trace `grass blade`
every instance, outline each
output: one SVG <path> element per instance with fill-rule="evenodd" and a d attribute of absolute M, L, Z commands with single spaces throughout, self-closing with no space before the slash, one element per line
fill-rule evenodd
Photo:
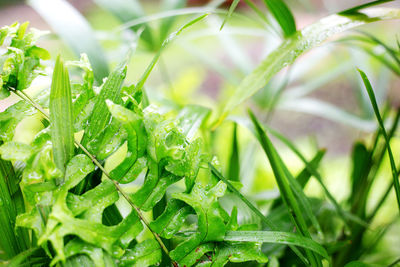
<path fill-rule="evenodd" d="M 295 198 L 295 194 L 292 190 L 292 186 L 297 184 L 291 176 L 287 169 L 284 165 L 277 152 L 268 138 L 265 132 L 253 113 L 249 109 L 249 114 L 257 132 L 257 138 L 259 141 L 269 160 L 275 176 L 281 195 L 283 201 L 286 205 L 293 222 L 301 234 L 307 238 L 311 238 L 308 228 L 297 200 L 301 200 L 304 199 L 297 194 L 298 199 Z M 307 249 L 307 256 L 312 266 L 321 266 L 321 263 L 317 256 L 311 253 Z M 303 203 L 303 208 L 308 208 L 307 203 Z M 313 217 L 312 212 L 310 219 Z M 293 188 L 299 193 L 296 188 Z M 306 210 L 307 213 L 310 212 Z"/>
<path fill-rule="evenodd" d="M 302 54 L 313 47 L 317 46 L 330 37 L 336 34 L 355 27 L 371 22 L 381 20 L 400 19 L 400 9 L 390 8 L 370 8 L 359 10 L 357 14 L 348 15 L 336 14 L 326 17 L 296 33 L 290 38 L 284 41 L 280 46 L 267 56 L 255 70 L 245 77 L 235 92 L 228 101 L 224 108 L 221 116 L 214 126 L 217 127 L 231 111 L 241 103 L 249 98 L 261 88 L 263 88 L 276 73 L 286 66 L 291 64 Z"/>
<path fill-rule="evenodd" d="M 221 31 L 228 20 L 229 20 L 233 13 L 240 1 L 241 0 L 234 0 L 231 5 L 229 9 L 227 14 L 226 15 L 220 28 Z"/>
<path fill-rule="evenodd" d="M 93 67 L 96 80 L 100 85 L 102 83 L 102 79 L 108 75 L 109 71 L 105 55 L 102 48 L 96 39 L 92 29 L 87 21 L 74 7 L 64 0 L 28 0 L 28 4 L 38 12 L 43 18 L 75 53 L 79 57 L 81 53 L 86 53 Z"/>
<path fill-rule="evenodd" d="M 266 5 L 272 14 L 279 24 L 284 33 L 284 37 L 288 37 L 296 32 L 296 26 L 295 21 L 293 15 L 290 10 L 285 3 L 281 0 L 264 0 L 265 5 Z"/>
<path fill-rule="evenodd" d="M 315 252 L 327 259 L 329 258 L 327 251 L 321 245 L 309 238 L 304 237 L 293 233 L 288 232 L 266 231 L 228 231 L 224 238 L 225 241 L 244 242 L 251 242 L 274 243 L 292 245 L 301 247 Z"/>
<path fill-rule="evenodd" d="M 168 45 L 170 43 L 187 28 L 200 21 L 209 15 L 210 14 L 205 14 L 203 15 L 198 17 L 190 21 L 177 30 L 177 31 L 170 34 L 167 39 L 165 39 L 156 55 L 155 55 L 136 85 L 136 90 L 139 91 L 143 89 L 143 87 L 154 67 L 161 55 L 161 53 Z"/>
<path fill-rule="evenodd" d="M 67 162 L 74 156 L 74 143 L 73 120 L 73 113 L 71 89 L 68 71 L 60 58 L 58 56 L 55 66 L 53 74 L 50 95 L 50 103 L 49 107 L 50 111 L 51 131 L 51 135 L 53 146 L 53 156 L 57 167 L 64 173 Z"/>
<path fill-rule="evenodd" d="M 235 181 L 239 181 L 240 166 L 239 155 L 239 147 L 237 133 L 237 125 L 235 122 L 234 125 L 232 135 L 232 146 L 230 158 L 229 163 L 228 176 L 230 180 Z"/>
<path fill-rule="evenodd" d="M 395 190 L 397 202 L 399 210 L 400 212 L 400 185 L 398 177 L 398 173 L 396 167 L 392 151 L 389 141 L 389 138 L 387 133 L 381 116 L 379 110 L 375 96 L 374 92 L 366 74 L 361 70 L 358 70 L 363 81 L 369 96 L 373 109 L 383 136 L 384 136 L 389 157 L 392 173 L 393 182 Z"/>
<path fill-rule="evenodd" d="M 276 231 L 278 230 L 278 227 L 270 220 L 259 211 L 253 204 L 234 187 L 210 162 L 208 165 L 213 175 L 214 175 L 220 180 L 224 182 L 233 193 L 237 196 L 255 213 L 261 220 L 264 224 L 268 226 L 271 230 Z M 307 260 L 299 250 L 295 247 L 291 245 L 288 246 L 293 250 L 293 251 L 303 262 L 305 265 L 309 264 Z"/>

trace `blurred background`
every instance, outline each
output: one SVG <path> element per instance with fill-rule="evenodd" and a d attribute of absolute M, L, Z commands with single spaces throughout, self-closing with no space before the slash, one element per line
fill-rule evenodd
<path fill-rule="evenodd" d="M 53 57 L 47 64 L 51 67 L 58 53 L 68 60 L 78 60 L 82 47 L 75 47 L 77 33 L 81 31 L 82 40 L 93 36 L 94 48 L 86 50 L 92 62 L 98 84 L 115 65 L 125 58 L 127 52 L 133 46 L 137 49 L 129 62 L 127 84 L 136 83 L 169 34 L 194 17 L 210 12 L 210 16 L 203 22 L 197 24 L 177 38 L 162 54 L 146 85 L 150 100 L 168 110 L 188 104 L 198 104 L 211 108 L 214 114 L 218 112 L 246 74 L 250 73 L 282 40 L 282 36 L 275 25 L 261 20 L 245 3 L 241 2 L 234 14 L 221 31 L 220 27 L 231 1 L 190 0 L 186 1 L 132 1 L 128 7 L 123 5 L 128 1 L 86 0 L 67 0 L 79 13 L 75 13 L 64 6 L 56 6 L 57 1 L 35 0 L 30 1 L 0 0 L 0 25 L 8 25 L 16 21 L 29 21 L 32 27 L 51 32 L 41 39 L 40 45 L 48 50 Z M 350 155 L 355 141 L 369 142 L 376 127 L 375 117 L 365 90 L 356 69 L 360 68 L 366 72 L 374 86 L 379 106 L 400 107 L 400 69 L 389 56 L 381 43 L 398 50 L 400 21 L 376 22 L 360 27 L 355 31 L 339 35 L 302 56 L 291 66 L 282 71 L 250 100 L 234 111 L 233 115 L 243 115 L 247 107 L 252 107 L 263 121 L 295 142 L 307 157 L 314 154 L 317 148 L 327 148 L 327 154 L 322 164 L 321 172 L 328 187 L 339 201 L 345 200 L 351 188 L 349 178 L 351 163 Z M 255 140 L 247 130 L 240 128 L 238 135 L 240 146 L 241 175 L 245 193 L 253 195 L 255 200 L 264 199 L 277 190 L 272 172 Z M 326 16 L 370 1 L 299 0 L 295 1 L 285 1 L 294 14 L 298 30 Z M 226 152 L 232 142 L 232 123 L 223 123 L 212 138 L 219 146 L 211 145 L 212 152 L 218 156 L 222 166 L 226 166 L 229 159 Z M 377 202 L 373 196 L 379 195 L 390 181 L 390 168 L 386 160 L 376 184 L 372 189 L 371 208 Z M 395 228 L 379 245 L 383 251 L 389 249 L 393 255 L 400 254 L 398 243 L 399 227 Z M 395 196 L 391 194 L 381 215 L 374 224 L 390 223 L 394 216 Z M 293 172 L 298 172 L 303 166 L 300 160 L 286 148 L 278 146 L 281 154 Z M 323 192 L 314 180 L 305 187 L 308 195 L 320 196 Z M 33 85 L 41 88 L 49 85 L 49 77 L 43 77 Z M 16 99 L 0 100 L 0 111 L 4 109 Z M 369 261 L 382 262 L 387 255 L 371 255 Z M 397 135 L 392 144 L 396 152 L 400 151 L 400 143 Z M 400 7 L 400 1 L 394 1 L 379 6 Z M 369 35 L 375 36 L 380 42 L 368 40 Z M 73 79 L 79 79 L 79 75 L 71 72 Z M 258 3 L 260 8 L 265 8 L 260 1 L 253 1 Z"/>

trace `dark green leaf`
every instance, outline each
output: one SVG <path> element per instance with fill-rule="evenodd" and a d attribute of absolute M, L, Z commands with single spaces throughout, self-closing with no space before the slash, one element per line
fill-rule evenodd
<path fill-rule="evenodd" d="M 296 26 L 295 21 L 293 15 L 290 10 L 285 3 L 281 0 L 264 0 L 264 2 L 272 14 L 279 24 L 284 33 L 285 37 L 287 37 L 295 33 L 296 31 Z"/>
<path fill-rule="evenodd" d="M 374 112 L 379 124 L 380 130 L 381 130 L 385 140 L 390 162 L 391 169 L 392 171 L 392 176 L 395 190 L 399 211 L 400 209 L 400 185 L 398 176 L 398 172 L 395 164 L 394 159 L 393 153 L 389 142 L 389 138 L 387 133 L 381 116 L 379 110 L 373 89 L 366 75 L 363 71 L 359 70 L 358 70 L 363 81 L 369 96 Z"/>
<path fill-rule="evenodd" d="M 297 234 L 286 232 L 264 231 L 228 231 L 223 239 L 227 241 L 246 242 L 263 242 L 270 243 L 289 244 L 297 246 L 311 250 L 317 253 L 328 260 L 329 257 L 325 249 L 321 245 L 309 238 L 304 237 Z"/>
<path fill-rule="evenodd" d="M 296 187 L 296 182 L 291 176 L 265 132 L 253 113 L 249 109 L 249 113 L 257 132 L 257 138 L 259 141 L 269 160 L 277 182 L 283 201 L 287 207 L 292 220 L 303 237 L 311 238 L 307 225 L 303 216 L 303 212 L 306 212 L 310 219 L 314 216 L 309 210 L 302 211 L 298 202 L 299 199 L 303 209 L 309 207 L 307 203 L 304 194 L 299 187 L 300 193 Z M 308 250 L 306 250 L 307 255 L 311 265 L 315 266 L 319 266 L 321 260 Z M 294 197 L 297 196 L 297 199 Z"/>
<path fill-rule="evenodd" d="M 69 76 L 68 71 L 64 66 L 62 60 L 58 56 L 53 73 L 50 95 L 50 104 L 51 138 L 53 146 L 53 154 L 54 160 L 58 168 L 63 172 L 65 171 L 65 167 L 68 162 L 74 155 L 74 142 L 73 111 L 71 91 Z"/>

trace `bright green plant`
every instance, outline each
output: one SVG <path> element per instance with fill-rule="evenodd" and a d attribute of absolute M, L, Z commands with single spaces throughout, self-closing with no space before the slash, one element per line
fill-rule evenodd
<path fill-rule="evenodd" d="M 147 48 L 157 53 L 136 84 L 127 85 L 125 81 L 130 54 L 108 74 L 108 66 L 102 57 L 102 52 L 84 19 L 64 1 L 56 0 L 80 18 L 75 22 L 85 26 L 80 35 L 60 26 L 57 16 L 44 6 L 41 0 L 30 0 L 31 4 L 50 21 L 56 29 L 78 53 L 94 48 L 88 55 L 82 54 L 79 61 L 65 62 L 58 56 L 52 71 L 51 87 L 31 96 L 25 91 L 38 75 L 46 75 L 41 61 L 51 59 L 47 51 L 34 45 L 41 33 L 35 30 L 27 31 L 28 23 L 5 26 L 0 31 L 0 45 L 5 44 L 5 52 L 1 56 L 0 90 L 1 100 L 14 93 L 20 100 L 0 113 L 0 205 L 0 233 L 4 238 L 0 239 L 0 260 L 10 266 L 153 266 L 223 266 L 234 263 L 265 265 L 269 264 L 317 266 L 363 266 L 359 260 L 373 248 L 373 243 L 364 245 L 368 229 L 392 188 L 400 200 L 398 172 L 390 142 L 396 131 L 400 113 L 396 112 L 390 131 L 385 130 L 387 112 L 381 116 L 372 86 L 364 72 L 360 72 L 379 124 L 372 147 L 356 142 L 353 154 L 352 187 L 347 203 L 339 203 L 325 186 L 319 167 L 325 151 L 320 149 L 309 161 L 293 143 L 277 132 L 264 126 L 250 110 L 249 118 L 227 117 L 231 111 L 261 88 L 281 69 L 294 62 L 299 55 L 338 32 L 373 21 L 400 17 L 399 9 L 376 9 L 368 7 L 385 1 L 379 1 L 332 15 L 298 32 L 292 13 L 283 1 L 264 1 L 286 37 L 283 44 L 273 52 L 250 74 L 244 78 L 215 121 L 210 109 L 195 104 L 173 109 L 165 109 L 150 102 L 144 85 L 164 50 L 176 36 L 208 15 L 204 15 L 191 20 L 175 32 L 167 36 L 174 20 L 169 18 L 161 24 L 159 36 L 155 37 L 154 32 L 131 25 L 131 30 L 140 31 Z M 280 193 L 265 209 L 241 193 L 239 127 L 249 128 L 259 142 L 269 161 Z M 228 168 L 224 168 L 213 154 L 213 130 L 218 129 L 225 118 L 235 122 Z M 370 191 L 387 150 L 389 156 L 392 182 L 372 212 L 367 211 L 366 206 Z M 305 167 L 296 177 L 292 174 L 267 134 L 273 134 L 300 158 Z M 124 22 L 144 16 L 140 6 L 124 9 L 125 1 L 116 1 L 115 7 L 99 0 L 98 4 L 111 12 Z M 34 119 L 39 125 L 31 140 L 24 142 L 14 140 L 24 119 Z M 308 197 L 303 190 L 312 176 L 322 187 L 327 199 Z M 385 45 L 395 63 L 381 60 L 395 72 L 399 67 L 399 52 Z M 183 1 L 164 1 L 168 10 L 181 7 Z M 268 20 L 252 1 L 246 1 L 264 21 Z M 238 1 L 234 1 L 220 29 L 233 14 Z M 81 73 L 81 79 L 70 79 L 69 73 L 72 69 Z M 253 214 L 253 219 L 247 222 L 242 219 L 244 211 Z M 378 233 L 373 241 L 377 242 L 383 235 Z M 378 39 L 371 37 L 372 42 L 383 44 Z"/>

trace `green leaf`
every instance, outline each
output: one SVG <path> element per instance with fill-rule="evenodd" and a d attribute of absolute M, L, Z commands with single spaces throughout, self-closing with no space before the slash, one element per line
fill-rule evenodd
<path fill-rule="evenodd" d="M 241 0 L 233 0 L 231 4 L 227 14 L 226 15 L 222 24 L 220 28 L 221 31 L 228 20 L 229 20 L 236 8 L 240 1 Z"/>
<path fill-rule="evenodd" d="M 284 41 L 281 45 L 266 57 L 263 61 L 253 72 L 246 76 L 227 103 L 224 108 L 223 113 L 217 124 L 221 122 L 228 114 L 231 111 L 241 103 L 246 100 L 254 94 L 260 89 L 264 87 L 275 74 L 283 68 L 291 64 L 302 54 L 313 47 L 318 45 L 333 35 L 352 28 L 368 23 L 380 20 L 400 19 L 400 9 L 390 8 L 370 8 L 359 10 L 357 14 L 348 15 L 336 14 L 329 16 L 303 29 Z"/>
<path fill-rule="evenodd" d="M 176 119 L 180 121 L 178 125 L 182 130 L 183 134 L 185 135 L 187 139 L 191 140 L 195 135 L 197 131 L 208 117 L 212 111 L 210 109 L 202 106 L 196 105 L 185 105 L 185 107 L 181 109 Z"/>
<path fill-rule="evenodd" d="M 191 207 L 176 199 L 171 199 L 168 203 L 163 213 L 154 221 L 150 223 L 151 229 L 156 232 L 162 237 L 167 239 L 171 239 L 175 233 L 179 231 L 181 227 L 184 223 L 187 216 L 193 213 L 193 209 Z"/>
<path fill-rule="evenodd" d="M 53 146 L 53 154 L 54 160 L 58 168 L 63 172 L 65 171 L 65 167 L 68 162 L 74 155 L 74 140 L 73 117 L 73 111 L 71 91 L 69 76 L 68 71 L 59 56 L 58 56 L 53 73 L 50 95 L 50 104 L 51 138 Z"/>
<path fill-rule="evenodd" d="M 194 186 L 190 193 L 176 193 L 171 196 L 174 198 L 183 201 L 192 207 L 195 211 L 197 215 L 198 221 L 197 233 L 196 233 L 186 240 L 178 245 L 170 254 L 171 258 L 179 262 L 181 260 L 188 254 L 194 250 L 200 243 L 208 241 L 221 241 L 225 234 L 226 230 L 223 218 L 220 215 L 220 206 L 217 199 L 224 195 L 227 186 L 220 180 L 216 185 L 208 190 L 197 183 Z"/>
<path fill-rule="evenodd" d="M 237 196 L 261 219 L 262 223 L 263 221 L 271 230 L 276 231 L 278 230 L 278 226 L 277 226 L 268 218 L 261 213 L 259 209 L 258 209 L 245 197 L 224 177 L 222 175 L 210 162 L 208 165 L 211 170 L 212 173 L 220 180 L 224 182 L 233 193 Z M 306 264 L 307 264 L 307 260 L 305 258 L 302 254 L 296 247 L 290 246 L 290 247 L 301 260 Z"/>
<path fill-rule="evenodd" d="M 380 129 L 381 130 L 385 140 L 390 162 L 390 164 L 392 172 L 392 176 L 395 190 L 397 202 L 399 210 L 400 210 L 400 185 L 398 176 L 398 172 L 396 167 L 392 150 L 390 144 L 390 140 L 387 133 L 381 116 L 379 110 L 373 89 L 371 84 L 368 79 L 368 78 L 364 72 L 360 70 L 358 70 L 363 81 L 369 96 L 376 118 L 377 118 Z"/>
<path fill-rule="evenodd" d="M 121 266 L 130 266 L 145 267 L 153 265 L 157 265 L 161 260 L 161 256 L 162 256 L 160 247 L 158 243 L 153 239 L 148 239 L 138 244 L 132 249 L 128 249 L 120 261 Z"/>
<path fill-rule="evenodd" d="M 1 157 L 5 160 L 9 160 L 13 161 L 17 160 L 21 161 L 25 161 L 29 159 L 33 152 L 31 147 L 28 145 L 22 143 L 12 142 L 8 142 L 3 144 L 0 146 L 0 151 Z"/>
<path fill-rule="evenodd" d="M 102 48 L 96 39 L 94 33 L 89 24 L 83 16 L 70 4 L 64 0 L 55 0 L 51 1 L 43 0 L 29 0 L 28 4 L 38 12 L 44 19 L 71 48 L 78 58 L 81 53 L 86 53 L 94 69 L 94 73 L 97 81 L 100 85 L 103 78 L 108 76 L 109 70 L 105 55 Z"/>
<path fill-rule="evenodd" d="M 23 200 L 18 184 L 18 179 L 15 174 L 13 167 L 11 163 L 0 159 L 0 225 L 1 223 L 0 232 L 0 246 L 5 253 L 7 258 L 12 258 L 29 247 L 29 243 L 28 233 L 15 229 L 15 222 L 18 211 L 18 205 L 23 205 Z"/>
<path fill-rule="evenodd" d="M 307 249 L 315 252 L 327 259 L 330 259 L 325 249 L 321 245 L 309 238 L 304 237 L 297 234 L 287 232 L 265 231 L 228 231 L 224 238 L 225 241 L 246 242 L 254 242 L 273 243 L 293 245 Z"/>
<path fill-rule="evenodd" d="M 240 181 L 239 174 L 240 174 L 240 170 L 239 149 L 238 145 L 239 146 L 237 138 L 237 125 L 235 122 L 234 124 L 232 136 L 232 146 L 230 158 L 229 163 L 228 176 L 230 180 L 235 181 Z"/>
<path fill-rule="evenodd" d="M 287 37 L 295 33 L 296 31 L 296 26 L 295 21 L 293 15 L 290 10 L 285 3 L 281 0 L 264 0 L 265 5 L 266 5 L 272 14 L 279 24 L 284 33 L 285 37 Z"/>
<path fill-rule="evenodd" d="M 168 35 L 173 25 L 176 20 L 176 16 L 172 16 L 161 21 L 161 24 L 159 30 L 159 41 L 164 41 Z M 171 11 L 180 9 L 184 7 L 187 1 L 183 0 L 163 0 L 162 3 L 161 9 L 164 11 Z"/>
<path fill-rule="evenodd" d="M 127 69 L 126 63 L 121 63 L 109 76 L 102 86 L 100 93 L 96 98 L 93 110 L 89 119 L 87 128 L 85 129 L 85 133 L 83 138 L 81 142 L 84 146 L 93 138 L 98 134 L 109 124 L 110 120 L 111 114 L 106 104 L 107 99 L 118 103 L 120 100 L 120 91 L 122 87 L 123 82 L 125 78 Z"/>
<path fill-rule="evenodd" d="M 291 175 L 285 166 L 262 127 L 252 112 L 249 109 L 249 114 L 256 129 L 257 133 L 257 138 L 259 141 L 269 160 L 284 203 L 287 207 L 292 220 L 302 235 L 310 239 L 311 237 L 303 215 L 304 211 L 318 228 L 319 226 L 313 214 L 309 209 L 309 205 L 305 196 L 301 189 L 302 188 L 297 188 L 296 182 Z M 320 259 L 313 254 L 311 254 L 309 250 L 306 250 L 307 255 L 311 265 L 316 266 L 320 266 Z M 299 204 L 306 210 L 301 211 Z"/>
<path fill-rule="evenodd" d="M 256 261 L 260 263 L 266 263 L 269 259 L 261 252 L 259 244 L 242 242 L 243 243 L 223 243 L 217 247 L 213 261 L 212 265 L 219 266 L 224 266 L 228 261 L 233 262 L 237 262 Z M 228 232 L 227 234 L 229 237 L 229 233 L 238 233 L 236 232 Z M 262 242 L 256 241 L 260 244 Z"/>

